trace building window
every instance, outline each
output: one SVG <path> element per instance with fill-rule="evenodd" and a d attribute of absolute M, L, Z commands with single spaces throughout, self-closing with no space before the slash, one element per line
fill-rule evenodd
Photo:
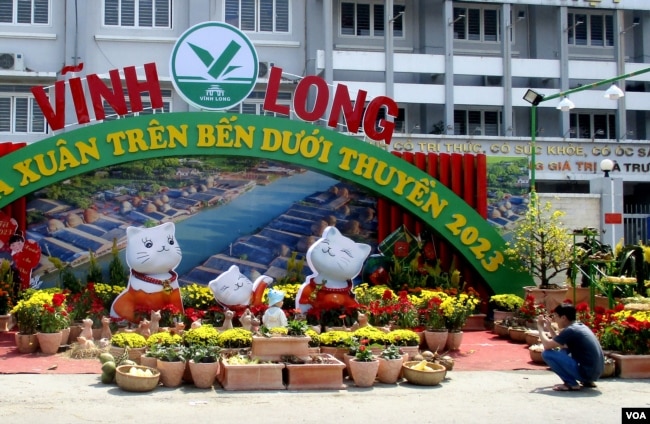
<path fill-rule="evenodd" d="M 265 96 L 265 92 L 261 91 L 253 91 L 242 103 L 228 110 L 228 112 L 234 113 L 258 115 L 271 116 L 282 118 L 289 118 L 288 116 L 264 110 L 263 105 Z M 277 102 L 278 105 L 291 106 L 291 92 L 279 92 Z"/>
<path fill-rule="evenodd" d="M 0 87 L 0 133 L 44 134 L 48 132 L 45 118 L 39 106 L 31 94 L 29 87 L 6 87 Z"/>
<path fill-rule="evenodd" d="M 616 139 L 616 118 L 615 114 L 599 114 L 577 113 L 570 113 L 570 123 L 569 138 L 613 139 Z"/>
<path fill-rule="evenodd" d="M 567 40 L 569 45 L 578 46 L 610 47 L 614 45 L 613 28 L 613 14 L 593 13 L 568 13 L 568 20 Z"/>
<path fill-rule="evenodd" d="M 105 117 L 104 121 L 110 121 L 126 117 L 130 117 L 144 115 L 148 115 L 160 113 L 167 113 L 172 112 L 172 91 L 169 89 L 161 89 L 163 104 L 162 109 L 152 109 L 150 99 L 146 94 L 142 94 L 142 104 L 143 110 L 135 113 L 129 113 L 120 117 L 104 99 L 103 104 L 105 113 Z M 128 95 L 128 91 L 124 90 L 124 95 L 127 100 L 126 101 L 127 110 L 131 111 L 131 106 Z"/>
<path fill-rule="evenodd" d="M 499 23 L 500 9 L 486 7 L 474 8 L 454 7 L 453 29 L 454 33 L 454 39 L 463 40 L 487 42 L 500 42 L 500 27 Z"/>
<path fill-rule="evenodd" d="M 367 1 L 342 1 L 341 6 L 340 35 L 347 36 L 383 37 L 385 33 L 385 25 L 386 19 L 383 1 Z M 405 5 L 401 4 L 393 6 L 393 12 L 389 19 L 392 19 L 393 33 L 394 37 L 404 37 L 403 15 L 395 19 L 400 13 L 404 13 Z"/>
<path fill-rule="evenodd" d="M 171 22 L 172 0 L 104 0 L 104 25 L 109 26 L 115 26 L 141 28 L 171 28 Z"/>
<path fill-rule="evenodd" d="M 225 0 L 225 22 L 237 27 L 243 31 L 267 33 L 289 33 L 289 0 Z"/>
<path fill-rule="evenodd" d="M 19 24 L 28 24 L 49 25 L 50 5 L 49 0 L 0 0 L 0 23 Z"/>
<path fill-rule="evenodd" d="M 474 136 L 478 135 L 493 136 L 498 136 L 501 134 L 500 129 L 501 115 L 500 111 L 459 110 L 458 110 L 454 110 L 454 135 L 465 135 Z"/>

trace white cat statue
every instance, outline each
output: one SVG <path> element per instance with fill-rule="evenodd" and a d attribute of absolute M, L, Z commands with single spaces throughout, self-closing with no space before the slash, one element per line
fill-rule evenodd
<path fill-rule="evenodd" d="M 359 306 L 352 294 L 352 281 L 361 271 L 365 260 L 371 252 L 371 248 L 368 244 L 357 243 L 341 234 L 336 227 L 329 226 L 322 232 L 322 237 L 312 244 L 306 254 L 307 263 L 313 272 L 300 287 L 296 296 L 296 308 L 304 313 L 313 307 L 323 310 L 341 308 L 354 308 Z"/>
<path fill-rule="evenodd" d="M 262 298 L 266 287 L 273 282 L 273 278 L 263 275 L 259 276 L 254 283 L 239 270 L 238 266 L 232 265 L 229 269 L 221 274 L 214 280 L 210 281 L 208 285 L 212 292 L 217 302 L 225 308 L 236 311 L 243 311 L 250 306 L 262 305 Z"/>
<path fill-rule="evenodd" d="M 126 320 L 132 323 L 136 323 L 135 309 L 157 311 L 170 304 L 184 312 L 179 285 L 177 279 L 178 275 L 174 270 L 179 264 L 182 257 L 181 250 L 175 236 L 175 225 L 170 222 L 150 228 L 128 227 L 126 231 L 127 236 L 126 261 L 131 271 L 126 289 L 119 294 L 112 304 L 110 315 L 114 318 Z"/>

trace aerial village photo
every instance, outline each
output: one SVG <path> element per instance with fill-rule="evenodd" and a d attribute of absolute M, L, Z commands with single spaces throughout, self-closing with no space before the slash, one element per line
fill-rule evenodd
<path fill-rule="evenodd" d="M 37 241 L 43 253 L 39 266 L 33 270 L 32 283 L 45 287 L 55 285 L 56 258 L 77 273 L 86 269 L 92 256 L 100 264 L 107 264 L 114 249 L 123 250 L 126 243 L 126 228 L 130 226 L 152 227 L 167 222 L 173 222 L 180 228 L 204 228 L 198 231 L 177 231 L 179 243 L 183 250 L 183 259 L 178 269 L 180 284 L 206 284 L 232 265 L 237 265 L 242 272 L 252 279 L 262 274 L 278 279 L 286 275 L 288 259 L 293 255 L 300 259 L 327 225 L 337 225 L 347 236 L 364 243 L 376 244 L 376 198 L 349 184 L 291 165 L 246 159 L 222 159 L 211 157 L 158 159 L 112 167 L 56 184 L 34 194 L 27 204 L 28 224 L 26 239 Z"/>

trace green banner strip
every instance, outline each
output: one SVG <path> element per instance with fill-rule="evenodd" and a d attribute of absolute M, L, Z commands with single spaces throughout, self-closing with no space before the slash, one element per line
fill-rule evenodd
<path fill-rule="evenodd" d="M 512 293 L 532 283 L 531 275 L 518 271 L 504 255 L 505 242 L 493 227 L 463 200 L 438 181 L 411 164 L 373 145 L 309 123 L 263 116 L 210 112 L 189 112 L 149 115 L 124 119 L 88 126 L 39 141 L 0 158 L 0 208 L 30 193 L 71 177 L 114 164 L 160 157 L 201 155 L 238 156 L 275 160 L 302 166 L 355 183 L 395 202 L 410 212 L 453 246 L 485 280 L 495 293 Z"/>

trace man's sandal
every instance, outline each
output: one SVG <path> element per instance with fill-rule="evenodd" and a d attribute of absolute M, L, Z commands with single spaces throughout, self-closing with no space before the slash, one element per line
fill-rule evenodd
<path fill-rule="evenodd" d="M 574 387 L 564 384 L 559 384 L 553 387 L 554 392 L 555 391 L 567 392 L 570 391 L 580 391 L 582 387 L 578 386 L 572 386 Z"/>

